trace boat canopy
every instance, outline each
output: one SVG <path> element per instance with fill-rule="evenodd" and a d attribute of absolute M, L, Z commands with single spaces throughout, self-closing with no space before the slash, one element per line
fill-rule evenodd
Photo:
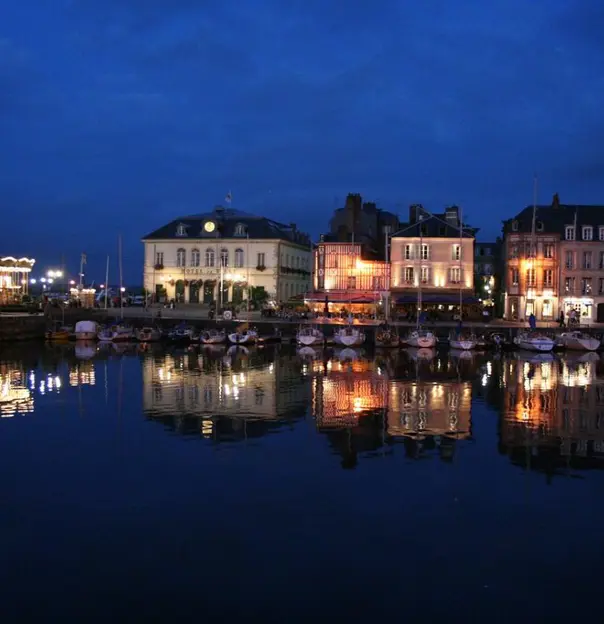
<path fill-rule="evenodd" d="M 98 332 L 98 327 L 96 321 L 87 320 L 83 320 L 77 322 L 75 326 L 75 332 Z"/>

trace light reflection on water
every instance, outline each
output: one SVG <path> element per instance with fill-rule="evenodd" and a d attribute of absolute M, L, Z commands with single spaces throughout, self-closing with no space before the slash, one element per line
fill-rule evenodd
<path fill-rule="evenodd" d="M 416 458 L 436 454 L 445 461 L 452 461 L 460 443 L 472 441 L 472 403 L 482 399 L 500 415 L 498 451 L 509 456 L 513 463 L 555 474 L 561 468 L 600 468 L 604 452 L 604 381 L 600 356 L 592 353 L 559 357 L 549 354 L 447 354 L 423 349 L 372 354 L 351 349 L 320 351 L 307 348 L 300 352 L 278 347 L 263 350 L 229 349 L 219 346 L 183 349 L 88 344 L 47 347 L 30 362 L 5 359 L 0 364 L 0 415 L 5 418 L 31 415 L 62 394 L 78 389 L 81 410 L 85 408 L 82 389 L 96 385 L 101 370 L 105 403 L 133 387 L 122 371 L 108 383 L 108 366 L 115 374 L 120 360 L 140 361 L 143 415 L 150 421 L 162 423 L 169 431 L 221 443 L 261 437 L 310 418 L 314 430 L 327 437 L 334 453 L 341 455 L 343 467 L 355 467 L 361 457 L 402 443 L 407 457 Z"/>
<path fill-rule="evenodd" d="M 492 622 L 494 612 L 509 622 L 522 611 L 524 621 L 554 621 L 564 610 L 576 617 L 578 605 L 597 593 L 601 528 L 604 455 L 604 382 L 601 357 L 435 353 L 431 351 L 369 352 L 262 349 L 177 349 L 69 345 L 0 352 L 0 485 L 4 509 L 0 517 L 0 548 L 7 573 L 0 579 L 7 599 L 0 608 L 3 621 L 58 620 L 99 621 L 175 621 L 208 618 L 208 622 L 263 617 L 265 621 L 291 621 L 292 604 L 303 622 L 331 611 L 348 620 L 400 618 L 402 603 L 409 621 L 449 621 L 453 614 Z M 571 549 L 560 549 L 561 530 L 572 543 Z"/>

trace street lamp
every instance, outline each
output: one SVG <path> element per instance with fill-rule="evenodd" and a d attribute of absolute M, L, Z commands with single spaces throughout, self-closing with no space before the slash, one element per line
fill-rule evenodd
<path fill-rule="evenodd" d="M 69 284 L 72 286 L 74 286 L 76 282 L 74 281 L 76 280 L 70 280 Z"/>
<path fill-rule="evenodd" d="M 125 287 L 121 287 L 120 290 L 122 293 L 126 291 L 126 288 Z"/>
<path fill-rule="evenodd" d="M 36 285 L 36 279 L 31 279 L 30 282 L 30 284 L 34 285 L 35 283 Z"/>

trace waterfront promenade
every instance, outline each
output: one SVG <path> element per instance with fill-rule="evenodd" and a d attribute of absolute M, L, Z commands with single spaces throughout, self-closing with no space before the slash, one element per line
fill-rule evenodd
<path fill-rule="evenodd" d="M 124 319 L 155 319 L 159 310 L 162 319 L 168 319 L 194 321 L 208 321 L 208 310 L 200 307 L 183 305 L 173 309 L 154 306 L 145 310 L 140 307 L 124 307 L 123 312 L 118 308 L 111 308 L 107 310 L 108 317 L 118 318 L 123 314 Z M 263 317 L 259 311 L 249 312 L 249 321 L 255 323 L 265 323 L 275 325 L 295 325 L 316 323 L 334 325 L 341 325 L 346 322 L 340 319 L 328 321 L 322 318 L 306 320 L 302 319 L 285 319 L 278 317 Z M 527 322 L 513 321 L 502 319 L 494 319 L 488 322 L 472 321 L 464 321 L 464 327 L 485 329 L 516 329 L 529 326 Z M 457 321 L 438 321 L 425 323 L 424 327 L 457 327 Z M 560 328 L 558 322 L 548 322 L 538 321 L 538 328 L 556 329 Z M 389 321 L 390 325 L 401 327 L 414 327 L 416 322 L 396 321 Z M 604 329 L 604 323 L 593 323 L 589 325 L 581 325 L 580 329 Z M 246 322 L 248 315 L 244 312 L 234 319 L 235 322 Z M 376 321 L 359 322 L 354 323 L 370 327 L 379 325 Z"/>

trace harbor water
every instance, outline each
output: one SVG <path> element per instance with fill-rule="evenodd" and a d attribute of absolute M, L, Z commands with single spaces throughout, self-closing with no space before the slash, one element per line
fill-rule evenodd
<path fill-rule="evenodd" d="M 598 355 L 459 353 L 420 351 L 303 350 L 277 345 L 262 348 L 101 346 L 96 344 L 20 345 L 0 350 L 0 543 L 1 621 L 126 621 L 309 621 L 316 618 L 437 622 L 464 618 L 474 621 L 559 621 L 598 612 L 604 501 L 604 363 Z"/>

